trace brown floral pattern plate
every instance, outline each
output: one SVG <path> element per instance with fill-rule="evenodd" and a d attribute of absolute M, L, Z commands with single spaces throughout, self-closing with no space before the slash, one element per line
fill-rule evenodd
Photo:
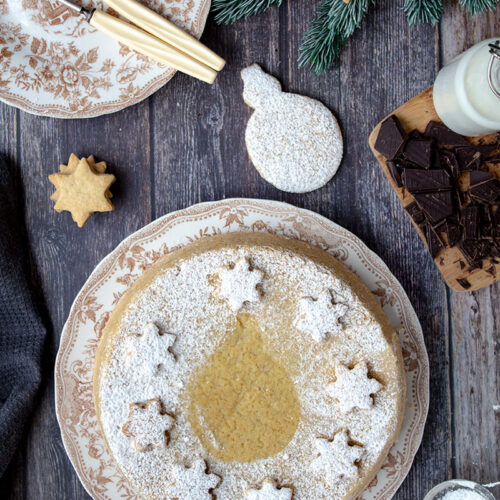
<path fill-rule="evenodd" d="M 56 0 L 0 0 L 0 100 L 34 114 L 63 118 L 87 118 L 117 111 L 143 100 L 171 79 L 175 71 L 131 50 L 91 27 L 83 17 L 71 12 Z M 210 7 L 210 0 L 139 0 L 199 38 L 202 34 Z M 81 5 L 106 9 L 105 2 L 98 0 L 77 0 Z"/>
<path fill-rule="evenodd" d="M 399 330 L 407 377 L 407 400 L 405 418 L 399 439 L 390 452 L 381 470 L 360 498 L 386 500 L 391 498 L 409 471 L 422 437 L 429 404 L 429 365 L 421 328 L 415 313 L 402 287 L 383 262 L 353 234 L 320 215 L 280 202 L 244 199 L 231 199 L 200 204 L 163 216 L 127 238 L 97 266 L 77 296 L 63 330 L 55 370 L 56 411 L 65 448 L 82 483 L 93 498 L 113 500 L 139 498 L 117 467 L 108 451 L 98 425 L 93 402 L 92 379 L 95 352 L 104 327 L 116 303 L 129 286 L 152 264 L 166 254 L 195 240 L 217 234 L 231 232 L 271 232 L 309 242 L 329 252 L 357 274 L 377 298 L 393 326 Z"/>

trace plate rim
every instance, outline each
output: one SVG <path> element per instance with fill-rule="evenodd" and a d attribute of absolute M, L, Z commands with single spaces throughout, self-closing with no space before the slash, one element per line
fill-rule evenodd
<path fill-rule="evenodd" d="M 254 198 L 235 197 L 212 201 L 200 202 L 168 213 L 161 216 L 138 229 L 119 242 L 114 249 L 104 256 L 94 268 L 79 290 L 70 308 L 67 318 L 61 331 L 60 339 L 54 367 L 55 410 L 63 444 L 66 453 L 83 487 L 94 500 L 98 500 L 91 491 L 86 478 L 82 477 L 75 466 L 74 461 L 80 463 L 80 457 L 75 453 L 66 437 L 63 419 L 60 409 L 64 400 L 60 390 L 63 378 L 63 356 L 70 343 L 70 321 L 73 317 L 81 299 L 92 281 L 103 274 L 103 270 L 113 268 L 113 263 L 124 248 L 129 247 L 131 242 L 156 226 L 161 227 L 166 221 L 203 212 L 209 207 L 216 209 L 220 205 L 230 203 L 239 205 L 249 203 L 258 208 L 280 208 L 287 211 L 293 210 L 299 214 L 304 214 L 317 219 L 321 223 L 321 227 L 329 226 L 339 233 L 344 233 L 386 273 L 391 277 L 402 292 L 402 299 L 406 303 L 405 308 L 412 317 L 410 322 L 418 327 L 415 332 L 421 344 L 421 353 L 426 354 L 422 360 L 421 384 L 425 390 L 417 396 L 422 402 L 423 411 L 414 429 L 408 444 L 412 456 L 407 462 L 402 464 L 406 470 L 404 474 L 397 483 L 389 492 L 389 499 L 397 491 L 407 476 L 413 464 L 417 452 L 422 442 L 424 430 L 428 415 L 430 399 L 430 372 L 429 359 L 421 326 L 417 315 L 405 290 L 397 278 L 393 274 L 383 260 L 356 235 L 328 218 L 309 209 L 301 208 L 286 202 Z M 405 367 L 405 374 L 408 373 Z"/>
<path fill-rule="evenodd" d="M 117 112 L 141 102 L 156 92 L 173 78 L 178 71 L 170 67 L 142 86 L 140 93 L 126 100 L 116 98 L 94 106 L 91 109 L 84 111 L 79 110 L 72 112 L 66 107 L 59 104 L 38 104 L 32 100 L 24 96 L 18 95 L 4 89 L 0 85 L 0 101 L 8 105 L 25 112 L 37 116 L 41 116 L 62 119 L 77 119 L 94 118 L 100 116 Z M 211 0 L 199 0 L 199 5 L 193 23 L 193 31 L 198 39 L 203 35 L 210 10 L 211 4 Z"/>

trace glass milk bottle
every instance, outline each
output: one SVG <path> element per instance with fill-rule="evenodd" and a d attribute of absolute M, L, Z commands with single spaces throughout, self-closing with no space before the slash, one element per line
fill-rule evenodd
<path fill-rule="evenodd" d="M 495 132 L 500 130 L 500 39 L 493 38 L 485 40 L 475 45 L 454 59 L 439 72 L 434 84 L 433 93 L 434 107 L 439 117 L 447 127 L 462 135 L 469 136 L 477 136 Z"/>

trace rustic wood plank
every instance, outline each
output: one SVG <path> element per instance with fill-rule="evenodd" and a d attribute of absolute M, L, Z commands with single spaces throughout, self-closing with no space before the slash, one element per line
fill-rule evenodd
<path fill-rule="evenodd" d="M 179 75 L 149 100 L 117 114 L 90 120 L 61 121 L 29 116 L 1 105 L 0 143 L 21 166 L 24 177 L 25 208 L 30 239 L 53 326 L 47 363 L 52 366 L 59 335 L 73 298 L 96 263 L 124 237 L 156 216 L 197 202 L 235 196 L 273 198 L 315 210 L 353 231 L 381 256 L 406 289 L 422 323 L 431 362 L 431 407 L 423 443 L 411 472 L 395 498 L 422 498 L 427 490 L 450 474 L 448 331 L 447 289 L 393 192 L 368 150 L 367 138 L 370 130 L 385 114 L 429 86 L 434 78 L 438 60 L 433 43 L 437 32 L 430 27 L 409 28 L 397 2 L 379 0 L 342 55 L 340 65 L 319 78 L 295 66 L 299 42 L 314 13 L 314 2 L 286 2 L 283 7 L 229 26 L 218 27 L 209 19 L 203 41 L 227 58 L 228 64 L 212 87 Z M 303 195 L 284 194 L 262 180 L 249 161 L 244 144 L 244 129 L 251 110 L 242 102 L 239 69 L 256 61 L 282 81 L 284 89 L 319 98 L 337 114 L 347 143 L 344 161 L 332 183 L 315 192 Z M 64 452 L 54 414 L 51 368 L 25 442 L 9 470 L 9 498 L 87 498 Z M 83 230 L 78 230 L 66 214 L 55 214 L 48 199 L 51 189 L 45 178 L 68 153 L 91 154 L 107 161 L 119 180 L 113 190 L 117 213 L 94 216 Z M 469 313 L 459 327 L 459 306 L 452 295 L 453 348 L 457 329 L 462 328 L 466 344 L 478 327 L 498 329 L 498 323 L 490 323 L 498 310 L 498 289 L 488 300 L 478 293 L 480 317 Z M 464 23 L 453 10 L 451 24 L 459 30 L 480 34 L 494 26 L 489 18 L 479 24 Z M 480 467 L 487 481 L 498 461 L 498 457 L 482 452 Z M 455 355 L 452 375 L 454 390 L 463 395 L 466 391 L 453 376 L 466 373 Z M 490 440 L 491 423 L 474 437 L 485 449 Z M 491 388 L 491 365 L 481 365 L 472 379 L 487 378 Z M 395 69 L 404 61 L 412 77 L 398 79 Z M 455 406 L 455 425 L 472 419 Z M 471 449 L 472 458 L 461 454 L 466 462 L 477 458 L 475 449 Z M 22 139 L 12 134 L 12 130 L 22 130 Z M 452 37 L 443 45 L 446 56 Z M 481 358 L 485 363 L 491 362 L 490 354 Z M 485 404 L 486 393 L 481 393 L 481 404 Z M 476 342 L 475 349 L 480 350 L 484 344 Z"/>
<path fill-rule="evenodd" d="M 53 363 L 59 342 L 59 335 L 74 297 L 96 264 L 126 236 L 149 221 L 151 217 L 150 195 L 149 120 L 149 107 L 145 102 L 117 114 L 85 121 L 73 120 L 64 121 L 38 117 L 19 112 L 18 164 L 23 177 L 24 207 L 29 239 L 52 323 L 52 331 L 48 342 L 46 376 L 39 404 L 35 412 L 22 451 L 22 467 L 17 460 L 10 472 L 21 479 L 15 481 L 14 495 L 21 489 L 23 498 L 63 498 L 82 499 L 88 497 L 72 468 L 63 448 L 54 408 Z M 56 170 L 61 162 L 65 163 L 71 152 L 82 155 L 94 154 L 97 159 L 108 161 L 108 170 L 117 176 L 117 182 L 112 188 L 116 212 L 93 215 L 83 229 L 78 228 L 68 213 L 57 214 L 52 207 L 53 203 L 48 199 L 54 187 L 47 181 L 47 175 Z M 8 127 L 16 121 L 5 122 Z"/>
<path fill-rule="evenodd" d="M 466 294 L 450 293 L 451 317 L 451 329 L 450 342 L 452 358 L 450 375 L 453 391 L 453 410 L 452 417 L 453 439 L 453 464 L 452 475 L 485 483 L 498 481 L 498 466 L 500 459 L 498 447 L 494 445 L 495 439 L 499 434 L 499 420 L 494 408 L 500 402 L 500 361 L 495 355 L 498 345 L 498 335 L 500 331 L 500 287 L 498 283 L 480 291 Z M 493 12 L 472 18 L 464 13 L 458 6 L 449 6 L 441 24 L 441 38 L 443 65 L 458 54 L 485 38 L 497 36 L 500 23 L 500 8 Z M 493 490 L 496 495 L 500 495 L 500 486 Z"/>

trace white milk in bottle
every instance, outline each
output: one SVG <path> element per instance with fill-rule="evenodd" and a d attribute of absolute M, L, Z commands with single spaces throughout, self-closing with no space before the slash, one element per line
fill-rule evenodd
<path fill-rule="evenodd" d="M 434 106 L 439 117 L 445 125 L 457 133 L 467 136 L 477 136 L 495 132 L 500 130 L 500 39 L 492 38 L 480 42 L 454 59 L 439 72 L 434 84 L 433 93 Z"/>

